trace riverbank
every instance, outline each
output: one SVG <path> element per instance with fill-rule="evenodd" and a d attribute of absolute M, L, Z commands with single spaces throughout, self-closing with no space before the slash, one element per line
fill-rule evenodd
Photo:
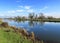
<path fill-rule="evenodd" d="M 1 22 L 0 25 L 0 36 L 1 34 L 0 38 L 1 42 L 0 40 L 1 43 L 35 43 L 39 42 L 35 40 L 35 37 L 34 32 L 32 32 L 29 34 L 25 29 L 17 28 L 14 26 L 8 26 L 10 25 L 6 22 Z M 42 42 L 43 43 L 43 41 L 39 41 Z M 1 40 L 1 39 L 2 39 L 3 40 Z"/>
<path fill-rule="evenodd" d="M 8 26 L 7 22 L 5 25 L 3 22 L 0 24 L 0 43 L 32 43 L 32 41 L 26 38 L 19 33 L 18 32 L 17 30 L 16 33 L 14 29 L 13 31 L 13 28 L 9 26 Z"/>
<path fill-rule="evenodd" d="M 32 43 L 32 41 L 25 39 L 19 34 L 17 34 L 13 32 L 5 32 L 4 30 L 0 30 L 0 43 Z"/>

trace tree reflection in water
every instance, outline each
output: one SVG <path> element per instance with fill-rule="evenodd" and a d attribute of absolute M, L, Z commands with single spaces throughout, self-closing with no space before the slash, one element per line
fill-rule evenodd
<path fill-rule="evenodd" d="M 41 21 L 30 21 L 28 22 L 29 26 L 35 27 L 33 26 L 37 25 L 36 26 L 39 24 L 41 26 L 43 26 L 45 22 Z"/>

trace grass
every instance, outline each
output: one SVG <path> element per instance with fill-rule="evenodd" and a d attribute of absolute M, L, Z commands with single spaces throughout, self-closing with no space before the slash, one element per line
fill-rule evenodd
<path fill-rule="evenodd" d="M 24 40 L 24 37 L 21 35 L 11 31 L 9 32 L 4 31 L 4 29 L 5 29 L 7 28 L 0 27 L 0 43 L 32 43 L 32 41 L 25 38 Z"/>

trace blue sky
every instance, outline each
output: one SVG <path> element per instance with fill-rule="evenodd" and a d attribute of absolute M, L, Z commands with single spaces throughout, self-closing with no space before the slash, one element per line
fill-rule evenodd
<path fill-rule="evenodd" d="M 0 0 L 0 16 L 6 17 L 9 16 L 7 17 L 16 16 L 28 16 L 28 13 L 33 12 L 38 13 L 43 12 L 45 14 L 43 15 L 49 16 L 60 17 L 60 0 Z"/>

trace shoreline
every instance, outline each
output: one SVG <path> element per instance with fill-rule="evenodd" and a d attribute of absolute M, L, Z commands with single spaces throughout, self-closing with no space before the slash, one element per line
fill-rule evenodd
<path fill-rule="evenodd" d="M 23 39 L 27 39 L 30 40 L 34 43 L 37 41 L 39 41 L 35 39 L 35 35 L 34 32 L 29 33 L 24 29 L 18 28 L 15 26 L 8 26 L 10 25 L 6 22 L 2 22 L 0 25 L 1 27 L 8 28 L 12 28 L 10 29 L 2 29 L 6 32 L 10 32 L 11 31 L 17 34 L 19 34 L 23 36 L 25 38 Z"/>
<path fill-rule="evenodd" d="M 36 37 L 35 36 L 34 32 L 31 32 L 31 34 L 27 32 L 29 31 L 27 31 L 23 28 L 19 28 L 15 26 L 11 26 L 6 22 L 1 22 L 0 24 L 0 28 L 1 27 L 5 28 L 3 30 L 8 33 L 11 31 L 14 33 L 18 34 L 22 36 L 24 37 L 22 38 L 32 41 L 34 43 L 38 43 L 36 42 L 40 43 L 44 43 L 51 42 L 51 43 L 56 41 L 44 40 L 42 40 Z"/>

